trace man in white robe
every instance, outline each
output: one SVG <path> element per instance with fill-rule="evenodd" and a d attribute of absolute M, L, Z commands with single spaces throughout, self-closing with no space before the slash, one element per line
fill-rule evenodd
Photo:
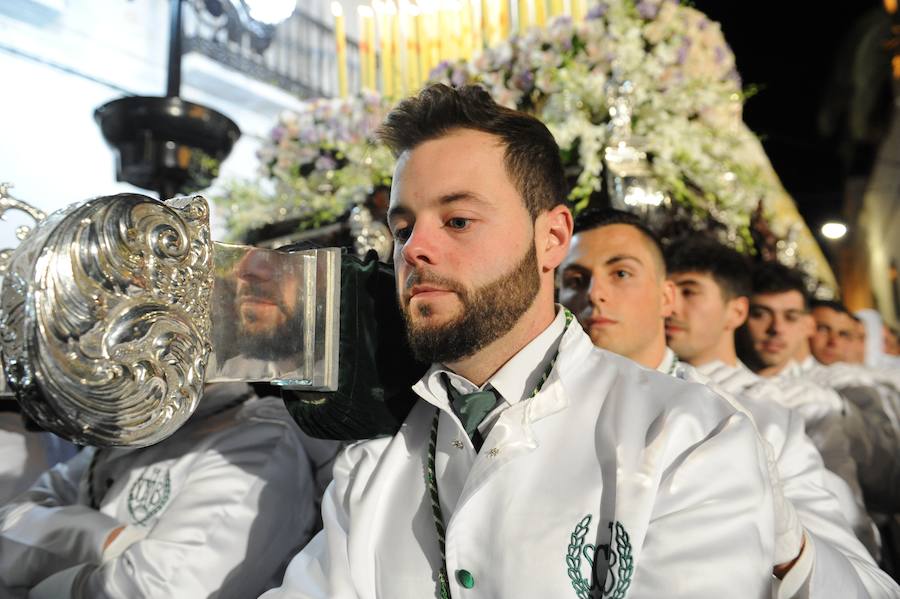
<path fill-rule="evenodd" d="M 734 371 L 739 368 L 734 348 L 733 331 L 746 316 L 747 289 L 742 300 L 727 306 L 714 282 L 708 291 L 716 290 L 719 310 L 714 304 L 687 326 L 683 305 L 700 294 L 700 274 L 691 272 L 692 280 L 666 280 L 666 268 L 660 243 L 635 215 L 614 210 L 584 212 L 576 221 L 572 248 L 560 268 L 560 302 L 575 313 L 599 347 L 619 352 L 641 364 L 686 380 L 708 383 L 722 395 L 728 392 L 685 363 L 666 346 L 666 316 L 684 350 L 696 361 L 721 372 L 728 361 Z M 831 490 L 835 486 L 849 496 L 850 491 L 836 476 L 829 486 L 820 456 L 803 431 L 802 419 L 763 394 L 747 395 L 743 388 L 733 390 L 739 404 L 751 414 L 762 437 L 771 444 L 773 460 L 785 502 L 775 501 L 781 512 L 776 519 L 776 545 L 785 557 L 783 563 L 773 564 L 777 597 L 900 597 L 900 588 L 880 570 L 851 531 Z M 705 246 L 700 253 L 712 260 L 721 260 L 726 248 Z M 740 255 L 734 254 L 732 262 L 743 265 Z"/>
<path fill-rule="evenodd" d="M 765 453 L 747 416 L 707 388 L 679 381 L 598 349 L 564 310 L 554 305 L 554 271 L 567 254 L 572 228 L 558 148 L 546 127 L 534 118 L 497 106 L 483 88 L 432 86 L 400 104 L 388 117 L 381 137 L 397 153 L 389 220 L 395 243 L 394 260 L 400 301 L 413 351 L 434 364 L 413 389 L 421 398 L 395 436 L 362 442 L 348 448 L 337 461 L 334 480 L 323 501 L 324 531 L 291 562 L 282 587 L 263 596 L 270 598 L 575 597 L 684 597 L 769 596 L 774 549 L 772 497 Z"/>

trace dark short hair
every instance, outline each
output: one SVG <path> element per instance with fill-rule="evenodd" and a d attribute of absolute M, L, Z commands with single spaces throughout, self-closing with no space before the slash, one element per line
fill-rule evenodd
<path fill-rule="evenodd" d="M 802 296 L 805 309 L 809 310 L 810 298 L 804 275 L 799 271 L 773 261 L 760 263 L 753 269 L 752 280 L 752 294 L 771 294 L 798 291 Z"/>
<path fill-rule="evenodd" d="M 418 95 L 405 99 L 391 111 L 377 132 L 378 138 L 389 147 L 396 156 L 425 142 L 442 137 L 459 129 L 477 130 L 498 137 L 505 146 L 505 165 L 507 173 L 521 195 L 532 217 L 566 202 L 567 191 L 559 148 L 552 135 L 545 125 L 533 116 L 498 105 L 481 86 L 450 87 L 443 84 L 434 84 L 423 89 Z"/>
<path fill-rule="evenodd" d="M 650 245 L 660 267 L 661 274 L 665 277 L 665 263 L 664 252 L 659 238 L 643 221 L 639 216 L 633 213 L 612 208 L 590 208 L 578 214 L 574 221 L 574 235 L 588 231 L 608 226 L 621 224 L 631 226 L 638 230 Z"/>
<path fill-rule="evenodd" d="M 839 313 L 843 313 L 855 319 L 856 318 L 843 303 L 834 300 L 812 299 L 810 302 L 810 309 L 823 308 L 827 308 Z"/>
<path fill-rule="evenodd" d="M 682 238 L 674 241 L 667 247 L 666 262 L 669 274 L 695 272 L 711 276 L 721 290 L 723 297 L 730 300 L 739 297 L 749 296 L 752 290 L 751 267 L 746 257 L 735 250 L 709 237 L 700 236 L 688 238 Z"/>

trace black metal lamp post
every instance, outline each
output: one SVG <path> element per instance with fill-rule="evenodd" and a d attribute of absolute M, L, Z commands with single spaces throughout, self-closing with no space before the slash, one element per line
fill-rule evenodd
<path fill-rule="evenodd" d="M 180 99 L 182 43 L 182 0 L 170 0 L 170 38 L 166 97 L 138 96 L 123 97 L 99 107 L 93 114 L 106 140 L 117 152 L 117 179 L 145 189 L 157 191 L 161 200 L 207 187 L 216 176 L 219 164 L 225 159 L 240 136 L 240 129 L 230 118 L 208 107 Z"/>

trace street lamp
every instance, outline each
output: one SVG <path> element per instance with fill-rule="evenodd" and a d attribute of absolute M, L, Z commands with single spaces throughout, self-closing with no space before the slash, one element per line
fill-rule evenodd
<path fill-rule="evenodd" d="M 821 232 L 824 237 L 831 240 L 837 240 L 843 238 L 847 232 L 847 227 L 844 223 L 833 221 L 822 224 Z"/>

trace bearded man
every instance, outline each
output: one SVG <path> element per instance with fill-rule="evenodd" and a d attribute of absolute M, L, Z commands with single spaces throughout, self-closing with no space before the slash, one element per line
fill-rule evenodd
<path fill-rule="evenodd" d="M 698 598 L 731 596 L 737 587 L 745 597 L 769 596 L 774 549 L 772 493 L 764 453 L 748 417 L 708 389 L 641 368 L 630 361 L 598 349 L 566 310 L 554 303 L 554 272 L 567 253 L 573 230 L 558 147 L 546 127 L 532 117 L 498 106 L 481 87 L 452 88 L 436 85 L 401 103 L 387 118 L 380 137 L 397 155 L 389 212 L 397 287 L 411 348 L 433 365 L 413 387 L 419 398 L 397 434 L 352 445 L 336 460 L 334 481 L 323 499 L 324 530 L 291 563 L 282 586 L 263 597 L 391 597 L 584 597 L 603 594 L 638 599 L 673 595 Z"/>

